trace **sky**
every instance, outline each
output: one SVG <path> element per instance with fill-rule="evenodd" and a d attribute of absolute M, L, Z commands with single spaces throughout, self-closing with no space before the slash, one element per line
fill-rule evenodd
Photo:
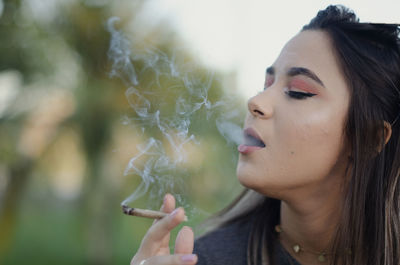
<path fill-rule="evenodd" d="M 354 10 L 362 22 L 400 23 L 400 0 L 383 0 L 377 1 L 365 0 L 331 1 L 319 0 L 299 1 L 279 0 L 275 1 L 265 0 L 148 0 L 146 8 L 149 17 L 157 21 L 157 18 L 167 19 L 174 26 L 189 48 L 197 56 L 200 61 L 214 69 L 225 72 L 237 72 L 239 92 L 247 98 L 262 90 L 263 86 L 265 69 L 274 62 L 285 43 L 292 37 L 317 14 L 318 10 L 323 9 L 330 4 L 342 4 Z"/>

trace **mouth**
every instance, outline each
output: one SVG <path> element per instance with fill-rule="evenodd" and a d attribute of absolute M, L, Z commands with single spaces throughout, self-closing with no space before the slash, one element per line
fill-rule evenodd
<path fill-rule="evenodd" d="M 253 129 L 249 128 L 245 130 L 244 131 L 244 145 L 249 146 L 261 147 L 260 148 L 266 147 L 265 143 L 264 143 Z"/>
<path fill-rule="evenodd" d="M 252 152 L 266 147 L 265 143 L 264 143 L 255 131 L 251 128 L 248 128 L 244 130 L 244 139 L 243 144 L 242 144 L 238 146 L 238 150 L 242 155 L 248 154 Z"/>

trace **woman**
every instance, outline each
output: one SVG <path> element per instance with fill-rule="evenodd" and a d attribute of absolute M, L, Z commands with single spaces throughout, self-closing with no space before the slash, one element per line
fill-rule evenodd
<path fill-rule="evenodd" d="M 174 256 L 169 253 L 169 231 L 183 221 L 184 212 L 181 208 L 175 209 L 175 201 L 171 195 L 166 195 L 162 209 L 171 215 L 156 222 L 149 230 L 131 264 L 299 264 L 370 265 L 375 264 L 400 265 L 400 194 L 399 185 L 400 151 L 399 140 L 400 88 L 400 52 L 399 25 L 360 23 L 351 11 L 341 6 L 329 6 L 318 15 L 285 45 L 276 61 L 266 70 L 264 91 L 247 101 L 249 113 L 245 122 L 245 141 L 239 148 L 240 156 L 237 168 L 237 177 L 246 189 L 232 205 L 207 222 L 213 225 L 211 231 L 194 242 L 193 233 L 189 227 L 183 227 L 177 236 Z"/>

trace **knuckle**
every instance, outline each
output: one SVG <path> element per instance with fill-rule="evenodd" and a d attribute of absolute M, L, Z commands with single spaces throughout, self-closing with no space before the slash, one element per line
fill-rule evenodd
<path fill-rule="evenodd" d="M 153 234 L 154 233 L 167 232 L 176 226 L 174 218 L 171 218 L 171 216 L 167 216 L 161 219 L 150 228 Z"/>
<path fill-rule="evenodd" d="M 160 234 L 167 226 L 167 224 L 165 224 L 165 220 L 161 220 L 155 224 L 151 226 L 146 235 L 146 237 L 153 239 L 156 235 Z"/>

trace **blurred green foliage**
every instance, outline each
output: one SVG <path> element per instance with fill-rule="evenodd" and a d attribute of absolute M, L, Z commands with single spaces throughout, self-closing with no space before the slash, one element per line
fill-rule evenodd
<path fill-rule="evenodd" d="M 0 18 L 0 221 L 0 264 L 128 264 L 139 244 L 151 221 L 122 215 L 119 204 L 140 184 L 140 178 L 130 175 L 124 176 L 123 171 L 129 160 L 137 151 L 136 147 L 141 141 L 133 121 L 126 126 L 121 122 L 123 116 L 134 117 L 125 96 L 126 86 L 121 80 L 108 76 L 111 68 L 107 53 L 111 37 L 105 26 L 108 18 L 115 15 L 121 18 L 120 27 L 127 29 L 128 33 L 143 31 L 140 35 L 143 43 L 148 42 L 169 55 L 177 47 L 184 47 L 174 30 L 162 21 L 152 28 L 136 28 L 132 21 L 137 17 L 146 1 L 94 1 L 62 0 L 44 1 L 36 0 L 0 1 L 3 8 Z M 198 120 L 190 129 L 201 137 L 202 145 L 195 150 L 196 155 L 186 172 L 191 176 L 185 179 L 190 203 L 205 212 L 188 222 L 190 226 L 195 226 L 210 213 L 220 209 L 233 199 L 240 189 L 234 174 L 236 154 L 234 146 L 227 144 L 210 121 Z M 213 82 L 209 96 L 210 101 L 216 100 L 224 94 L 223 82 Z M 174 106 L 176 99 L 166 94 L 157 96 L 165 100 L 165 107 Z M 233 80 L 235 75 L 228 76 L 216 73 L 215 80 Z M 181 48 L 178 53 L 186 60 L 193 60 L 190 54 Z M 147 198 L 143 197 L 134 203 L 138 207 L 145 207 Z M 210 70 L 199 67 L 196 74 L 203 75 Z M 233 100 L 232 105 L 239 106 L 242 102 Z M 234 86 L 234 82 L 230 81 L 230 91 Z M 165 80 L 161 85 L 169 85 Z"/>

